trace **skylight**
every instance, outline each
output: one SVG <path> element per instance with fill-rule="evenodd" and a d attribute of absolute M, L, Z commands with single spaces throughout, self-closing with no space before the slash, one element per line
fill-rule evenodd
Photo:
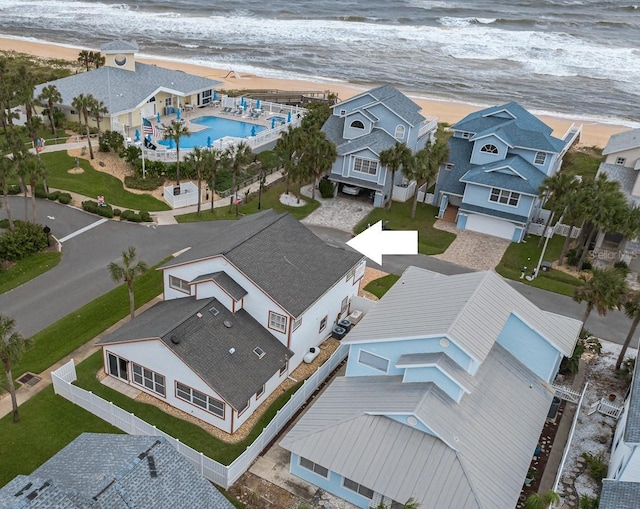
<path fill-rule="evenodd" d="M 257 347 L 253 350 L 260 360 L 265 355 L 265 351 L 260 348 L 261 347 Z"/>
<path fill-rule="evenodd" d="M 210 307 L 209 310 L 213 316 L 217 316 L 219 314 L 219 310 L 214 307 Z"/>

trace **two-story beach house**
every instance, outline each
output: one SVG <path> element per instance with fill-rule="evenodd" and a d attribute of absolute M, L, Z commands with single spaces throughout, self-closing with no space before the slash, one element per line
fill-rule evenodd
<path fill-rule="evenodd" d="M 290 215 L 267 211 L 233 222 L 218 236 L 204 241 L 163 265 L 164 300 L 98 342 L 103 349 L 105 373 L 152 395 L 229 433 L 235 432 L 301 361 L 310 348 L 316 347 L 330 335 L 334 324 L 348 315 L 351 297 L 357 294 L 359 280 L 364 275 L 365 261 L 361 254 L 328 245 Z"/>
<path fill-rule="evenodd" d="M 512 102 L 471 113 L 450 127 L 452 135 L 449 141 L 450 161 L 440 169 L 434 195 L 434 205 L 439 206 L 439 217 L 444 217 L 449 207 L 449 216 L 455 216 L 457 228 L 485 233 L 517 242 L 522 241 L 528 225 L 537 215 L 542 203 L 540 197 L 540 186 L 545 177 L 550 176 L 560 169 L 563 156 L 581 132 L 581 126 L 576 128 L 572 125 L 562 139 L 551 136 L 552 129 L 517 103 Z"/>
<path fill-rule="evenodd" d="M 290 472 L 362 508 L 376 508 L 381 503 L 396 509 L 412 498 L 423 509 L 478 509 L 515 507 L 555 392 L 550 387 L 563 357 L 572 354 L 581 326 L 579 321 L 542 311 L 492 271 L 447 276 L 410 266 L 399 280 L 342 341 L 350 345 L 346 376 L 335 379 L 279 444 L 291 453 Z"/>
<path fill-rule="evenodd" d="M 103 102 L 108 111 L 100 125 L 103 130 L 126 132 L 126 127 L 141 126 L 143 117 L 171 114 L 181 108 L 199 107 L 208 104 L 212 101 L 214 90 L 221 85 L 219 81 L 153 65 L 137 62 L 134 56 L 138 50 L 137 44 L 124 41 L 113 41 L 103 45 L 100 50 L 105 57 L 105 66 L 35 86 L 34 97 L 38 97 L 46 86 L 54 85 L 62 96 L 62 102 L 53 106 L 65 114 L 68 119 L 77 121 L 78 113 L 72 105 L 74 98 L 81 94 L 90 95 Z M 95 123 L 94 119 L 90 117 L 89 121 Z"/>
<path fill-rule="evenodd" d="M 640 203 L 640 128 L 612 135 L 603 151 L 604 161 L 599 165 L 598 174 L 603 173 L 607 176 L 609 180 L 616 181 L 620 184 L 620 189 L 625 195 L 630 206 L 637 207 Z M 617 232 L 600 232 L 596 239 L 595 254 L 602 261 L 613 263 L 620 261 L 626 262 L 631 270 L 636 273 L 640 272 L 640 239 L 630 239 Z"/>
<path fill-rule="evenodd" d="M 437 127 L 437 119 L 426 119 L 420 112 L 421 108 L 402 93 L 390 85 L 386 85 L 367 91 L 343 101 L 333 106 L 332 114 L 322 127 L 327 139 L 336 145 L 338 156 L 329 175 L 329 179 L 336 184 L 336 192 L 343 189 L 352 194 L 368 192 L 375 207 L 381 207 L 387 202 L 392 185 L 409 184 L 400 172 L 396 172 L 395 182 L 391 182 L 391 172 L 381 165 L 379 159 L 380 153 L 391 148 L 398 142 L 405 143 L 412 152 L 416 152 L 424 147 L 427 141 L 433 141 Z M 394 192 L 394 197 L 401 194 Z"/>
<path fill-rule="evenodd" d="M 603 481 L 602 491 L 600 499 L 599 509 L 637 509 L 640 499 L 640 363 L 636 362 L 631 388 L 620 415 L 613 439 L 608 472 L 606 477 Z"/>

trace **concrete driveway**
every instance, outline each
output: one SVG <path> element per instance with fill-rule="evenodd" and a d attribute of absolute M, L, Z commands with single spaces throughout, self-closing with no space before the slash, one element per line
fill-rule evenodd
<path fill-rule="evenodd" d="M 337 197 L 328 199 L 322 198 L 316 189 L 315 198 L 322 205 L 300 222 L 308 226 L 319 226 L 331 228 L 347 232 L 352 233 L 355 226 L 373 210 L 372 204 L 361 198 L 350 198 L 339 193 Z M 311 186 L 309 185 L 301 188 L 301 194 L 311 197 Z"/>

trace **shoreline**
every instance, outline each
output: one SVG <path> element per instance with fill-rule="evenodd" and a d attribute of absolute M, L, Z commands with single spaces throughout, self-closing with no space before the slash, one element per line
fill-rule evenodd
<path fill-rule="evenodd" d="M 228 90 L 251 89 L 306 90 L 324 91 L 329 90 L 338 94 L 339 99 L 344 100 L 374 87 L 338 81 L 318 81 L 288 78 L 272 78 L 243 73 L 236 73 L 232 70 L 215 68 L 201 64 L 176 60 L 166 57 L 161 57 L 139 54 L 136 58 L 141 62 L 186 72 L 195 75 L 208 77 L 221 82 L 221 87 Z M 539 113 L 531 111 L 553 129 L 553 135 L 561 138 L 572 124 L 584 124 L 580 145 L 591 147 L 604 147 L 611 135 L 631 129 L 621 120 L 611 119 L 611 121 L 587 118 L 556 113 Z M 39 57 L 75 61 L 81 49 L 100 50 L 94 48 L 28 40 L 0 35 L 0 51 L 13 51 Z M 427 117 L 437 117 L 439 122 L 453 124 L 468 114 L 488 106 L 463 101 L 454 101 L 439 99 L 413 94 L 406 94 L 423 109 L 421 113 Z M 391 83 L 395 87 L 402 90 L 402 85 Z"/>

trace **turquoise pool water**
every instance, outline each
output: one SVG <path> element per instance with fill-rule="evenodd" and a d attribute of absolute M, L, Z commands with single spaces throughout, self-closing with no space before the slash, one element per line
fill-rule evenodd
<path fill-rule="evenodd" d="M 231 119 L 211 116 L 205 116 L 192 119 L 191 123 L 205 126 L 208 128 L 203 130 L 181 138 L 180 143 L 180 148 L 192 148 L 196 146 L 204 148 L 215 141 L 226 136 L 245 138 L 256 134 L 266 129 L 266 126 Z M 163 140 L 158 142 L 161 145 L 171 148 L 175 145 L 172 140 Z"/>

